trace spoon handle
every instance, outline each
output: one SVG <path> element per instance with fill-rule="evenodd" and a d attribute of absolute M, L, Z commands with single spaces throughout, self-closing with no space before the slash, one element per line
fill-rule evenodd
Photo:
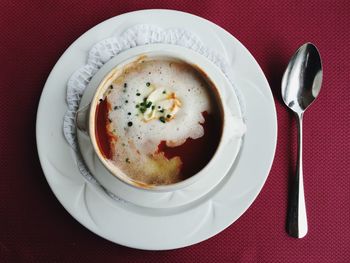
<path fill-rule="evenodd" d="M 303 238 L 307 233 L 308 229 L 306 212 L 303 181 L 302 156 L 302 128 L 303 114 L 298 114 L 298 153 L 296 174 L 291 191 L 290 196 L 290 202 L 288 218 L 287 229 L 290 236 L 297 238 Z"/>

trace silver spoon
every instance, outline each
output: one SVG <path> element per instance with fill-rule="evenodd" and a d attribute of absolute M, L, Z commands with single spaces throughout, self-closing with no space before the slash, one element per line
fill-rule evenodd
<path fill-rule="evenodd" d="M 291 59 L 283 76 L 282 83 L 282 96 L 284 103 L 296 114 L 298 121 L 298 153 L 296 175 L 291 191 L 287 227 L 288 232 L 292 237 L 301 238 L 307 234 L 308 228 L 305 204 L 303 180 L 302 157 L 302 125 L 303 115 L 305 111 L 312 103 L 316 98 L 320 92 L 322 80 L 322 65 L 320 55 L 316 47 L 310 43 L 306 43 L 298 49 Z"/>

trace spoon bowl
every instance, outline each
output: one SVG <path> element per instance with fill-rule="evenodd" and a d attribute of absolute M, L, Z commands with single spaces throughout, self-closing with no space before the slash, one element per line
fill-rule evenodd
<path fill-rule="evenodd" d="M 306 43 L 298 49 L 291 59 L 285 72 L 282 79 L 282 97 L 285 104 L 296 113 L 299 114 L 303 113 L 313 102 L 317 97 L 321 89 L 322 77 L 322 64 L 318 49 L 311 43 Z"/>

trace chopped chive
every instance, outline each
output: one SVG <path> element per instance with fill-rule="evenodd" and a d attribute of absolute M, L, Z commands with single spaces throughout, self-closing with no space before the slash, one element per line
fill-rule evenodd
<path fill-rule="evenodd" d="M 146 108 L 150 108 L 152 104 L 152 102 L 150 101 L 146 104 Z"/>
<path fill-rule="evenodd" d="M 166 90 L 165 90 L 161 93 L 166 94 Z"/>
<path fill-rule="evenodd" d="M 109 85 L 111 86 L 108 88 L 113 89 L 113 85 Z"/>
<path fill-rule="evenodd" d="M 159 116 L 159 120 L 163 123 L 165 123 L 165 119 L 162 115 L 160 118 Z"/>
<path fill-rule="evenodd" d="M 164 113 L 164 109 L 162 109 L 158 112 Z"/>
<path fill-rule="evenodd" d="M 139 108 L 139 104 L 138 104 L 134 107 Z"/>
<path fill-rule="evenodd" d="M 117 110 L 118 108 L 118 106 L 114 106 L 114 110 Z"/>
<path fill-rule="evenodd" d="M 155 108 L 154 104 L 151 108 L 153 111 Z"/>

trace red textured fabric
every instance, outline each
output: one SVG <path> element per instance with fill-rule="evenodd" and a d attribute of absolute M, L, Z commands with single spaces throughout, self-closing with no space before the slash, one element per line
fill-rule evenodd
<path fill-rule="evenodd" d="M 3 0 L 0 4 L 0 61 L 1 65 L 0 82 L 0 124 L 0 262 L 195 262 L 350 262 L 350 78 L 349 48 L 350 38 L 350 2 L 325 0 L 289 1 L 231 1 L 158 1 L 94 1 L 90 0 L 64 1 L 19 1 Z M 36 112 L 40 95 L 49 72 L 65 49 L 80 35 L 99 22 L 125 12 L 147 8 L 164 8 L 180 10 L 198 15 L 215 22 L 238 38 L 252 53 L 260 64 L 268 79 L 275 97 L 278 119 L 278 141 L 276 155 L 271 172 L 265 185 L 255 202 L 241 218 L 220 234 L 202 243 L 186 248 L 172 251 L 154 252 L 136 250 L 116 245 L 101 238 L 84 228 L 67 213 L 54 196 L 45 180 L 36 152 L 35 133 Z M 324 82 L 319 98 L 305 116 L 304 131 L 304 166 L 309 232 L 305 239 L 299 240 L 288 237 L 285 228 L 289 176 L 293 170 L 296 151 L 296 125 L 292 116 L 281 103 L 280 94 L 281 77 L 290 57 L 299 46 L 308 41 L 315 43 L 321 52 L 324 68 Z"/>

